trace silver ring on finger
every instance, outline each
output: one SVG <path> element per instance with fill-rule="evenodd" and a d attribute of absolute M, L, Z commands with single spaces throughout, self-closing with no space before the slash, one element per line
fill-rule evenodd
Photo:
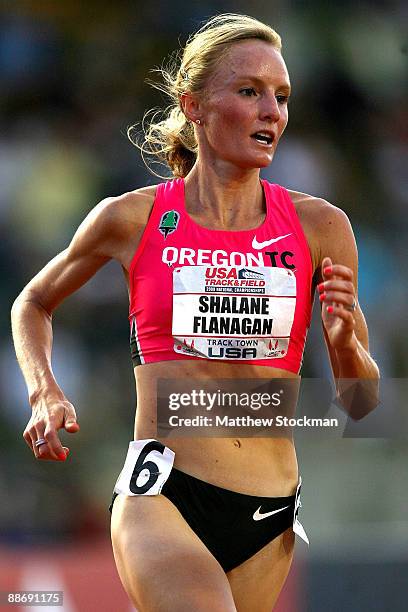
<path fill-rule="evenodd" d="M 345 307 L 348 311 L 353 312 L 355 311 L 356 307 L 356 300 L 354 299 L 352 304 L 350 305 L 346 305 Z"/>
<path fill-rule="evenodd" d="M 35 446 L 38 447 L 44 444 L 47 444 L 47 441 L 43 438 L 41 438 L 36 441 L 35 442 Z"/>

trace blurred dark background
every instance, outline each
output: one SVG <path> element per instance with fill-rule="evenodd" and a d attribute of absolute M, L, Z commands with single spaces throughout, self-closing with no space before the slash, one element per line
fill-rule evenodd
<path fill-rule="evenodd" d="M 127 127 L 140 121 L 146 109 L 168 103 L 144 81 L 204 20 L 218 12 L 243 12 L 270 23 L 283 37 L 283 51 L 293 84 L 289 124 L 274 161 L 264 176 L 287 187 L 323 197 L 348 213 L 357 238 L 360 261 L 359 298 L 370 329 L 370 349 L 385 378 L 407 378 L 407 205 L 408 185 L 405 165 L 408 135 L 406 98 L 408 45 L 402 28 L 408 9 L 403 1 L 327 2 L 317 0 L 237 1 L 79 2 L 3 2 L 0 8 L 0 254 L 2 265 L 0 335 L 0 456 L 0 545 L 7 551 L 35 551 L 46 544 L 79 546 L 89 542 L 110 540 L 107 507 L 133 431 L 135 397 L 133 375 L 128 349 L 127 294 L 119 265 L 110 264 L 56 312 L 53 363 L 57 379 L 77 409 L 81 433 L 63 439 L 72 449 L 67 464 L 36 464 L 21 435 L 30 414 L 25 388 L 12 349 L 8 311 L 20 290 L 49 259 L 66 247 L 79 222 L 100 199 L 159 181 L 146 170 L 138 151 L 126 138 Z M 308 553 L 299 545 L 299 593 L 290 610 L 330 611 L 403 610 L 402 572 L 407 571 L 408 544 L 406 471 L 407 449 L 403 441 L 384 439 L 330 439 L 312 443 L 299 439 L 299 460 L 304 480 L 304 518 L 312 543 Z M 325 377 L 330 374 L 316 311 L 304 363 L 304 376 Z M 85 609 L 71 602 L 70 610 Z M 4 591 L 12 586 L 0 583 Z"/>

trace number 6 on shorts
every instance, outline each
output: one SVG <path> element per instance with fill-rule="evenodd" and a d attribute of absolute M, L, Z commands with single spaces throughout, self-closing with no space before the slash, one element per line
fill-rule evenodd
<path fill-rule="evenodd" d="M 115 493 L 122 493 L 129 496 L 142 495 L 158 495 L 169 476 L 174 462 L 174 452 L 156 440 L 151 439 L 149 440 L 140 440 L 130 442 L 124 466 L 119 476 L 114 489 Z"/>

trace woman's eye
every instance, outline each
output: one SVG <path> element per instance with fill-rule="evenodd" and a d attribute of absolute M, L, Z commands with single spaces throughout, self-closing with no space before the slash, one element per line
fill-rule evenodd
<path fill-rule="evenodd" d="M 277 95 L 276 98 L 279 104 L 288 104 L 289 100 L 289 96 L 285 95 Z"/>
<path fill-rule="evenodd" d="M 257 95 L 255 89 L 253 88 L 244 88 L 239 91 L 244 95 L 244 96 L 249 97 L 256 95 Z"/>

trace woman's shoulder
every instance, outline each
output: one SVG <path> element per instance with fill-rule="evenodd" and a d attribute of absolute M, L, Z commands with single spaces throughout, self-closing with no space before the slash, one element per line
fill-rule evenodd
<path fill-rule="evenodd" d="M 340 208 L 320 197 L 289 189 L 287 190 L 296 209 L 297 213 L 307 217 L 315 217 L 324 221 L 333 220 L 337 218 L 347 217 L 346 213 Z"/>
<path fill-rule="evenodd" d="M 120 195 L 106 198 L 100 201 L 89 214 L 79 228 L 79 235 L 86 236 L 86 242 L 87 248 L 92 248 L 104 254 L 121 262 L 125 267 L 137 244 L 146 225 L 154 203 L 157 185 L 153 185 L 127 192 Z"/>
<path fill-rule="evenodd" d="M 287 190 L 290 196 L 302 225 L 308 226 L 320 235 L 323 230 L 325 234 L 335 229 L 337 231 L 343 227 L 350 225 L 348 217 L 344 210 L 322 198 L 297 191 L 291 190 Z"/>
<path fill-rule="evenodd" d="M 157 185 L 153 185 L 129 191 L 117 196 L 105 198 L 99 205 L 101 215 L 105 217 L 107 221 L 126 227 L 129 223 L 133 225 L 146 225 L 147 221 L 152 209 L 157 189 Z"/>
<path fill-rule="evenodd" d="M 147 222 L 153 207 L 157 186 L 158 185 L 154 185 L 127 192 L 117 196 L 108 197 L 99 202 L 92 211 L 91 215 L 103 233 L 107 231 L 112 235 L 117 235 L 123 239 L 127 235 L 132 235 L 137 228 L 144 228 Z"/>
<path fill-rule="evenodd" d="M 328 249 L 332 250 L 335 245 L 344 246 L 354 239 L 350 222 L 346 213 L 340 208 L 334 205 L 322 198 L 297 191 L 292 190 L 288 190 L 309 245 L 315 270 L 319 266 L 323 256 L 323 253 L 327 253 Z"/>

